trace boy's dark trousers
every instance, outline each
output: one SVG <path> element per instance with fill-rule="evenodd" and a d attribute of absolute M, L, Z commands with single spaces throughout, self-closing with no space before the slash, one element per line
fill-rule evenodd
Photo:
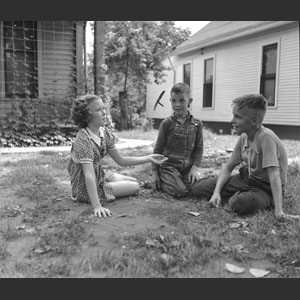
<path fill-rule="evenodd" d="M 159 168 L 160 185 L 160 189 L 164 192 L 169 194 L 175 197 L 179 198 L 187 196 L 192 193 L 191 192 L 192 187 L 188 179 L 188 175 L 190 170 L 190 168 L 184 169 L 180 168 L 176 168 L 176 167 L 169 164 L 162 164 Z"/>
<path fill-rule="evenodd" d="M 270 208 L 273 204 L 272 194 L 270 185 L 257 180 L 253 177 L 249 178 L 247 168 L 244 166 L 239 169 L 239 174 L 232 175 L 223 187 L 221 191 L 221 204 L 225 204 L 228 203 L 232 211 L 241 215 L 254 213 L 256 211 Z M 204 178 L 198 181 L 197 181 L 192 190 L 194 195 L 198 198 L 205 198 L 209 200 L 213 193 L 218 178 Z"/>

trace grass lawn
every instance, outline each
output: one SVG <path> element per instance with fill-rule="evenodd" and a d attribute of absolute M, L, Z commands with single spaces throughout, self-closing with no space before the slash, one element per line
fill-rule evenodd
<path fill-rule="evenodd" d="M 234 215 L 223 209 L 211 209 L 206 202 L 191 198 L 178 200 L 159 192 L 152 192 L 145 184 L 137 196 L 120 199 L 107 204 L 113 213 L 111 218 L 94 218 L 91 206 L 73 202 L 70 197 L 70 185 L 66 168 L 69 156 L 67 152 L 58 153 L 45 151 L 38 153 L 12 155 L 14 154 L 0 155 L 0 187 L 1 191 L 0 214 L 0 277 L 43 277 L 68 277 L 161 278 L 175 277 L 188 278 L 235 278 L 254 277 L 250 272 L 250 268 L 258 268 L 270 272 L 264 277 L 273 278 L 300 278 L 300 223 L 296 221 L 276 222 L 272 211 L 261 212 L 255 215 L 242 218 Z M 221 164 L 218 158 L 226 148 L 233 148 L 237 136 L 216 135 L 205 129 L 204 134 L 205 151 L 202 166 L 220 169 Z M 295 163 L 289 167 L 287 191 L 283 206 L 286 213 L 300 214 L 300 167 Z M 106 167 L 121 173 L 135 176 L 142 183 L 150 180 L 151 168 L 149 164 L 130 167 L 120 167 L 108 156 L 103 160 Z M 121 138 L 156 139 L 157 131 L 147 132 L 123 132 L 117 134 Z M 152 146 L 121 150 L 124 155 L 137 156 L 152 153 Z M 284 141 L 290 157 L 300 156 L 300 141 Z M 226 262 L 244 269 L 242 273 L 232 273 L 226 269 Z"/>

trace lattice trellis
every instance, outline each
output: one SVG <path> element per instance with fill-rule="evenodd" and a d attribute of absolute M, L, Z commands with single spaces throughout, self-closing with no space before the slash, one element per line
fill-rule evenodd
<path fill-rule="evenodd" d="M 83 22 L 65 21 L 0 21 L 0 103 L 1 107 L 0 118 L 3 118 L 6 114 L 15 109 L 13 103 L 17 101 L 24 101 L 25 99 L 30 102 L 43 100 L 44 104 L 48 102 L 62 102 L 66 99 L 70 99 L 81 93 L 83 85 L 83 41 L 84 37 L 83 28 Z"/>

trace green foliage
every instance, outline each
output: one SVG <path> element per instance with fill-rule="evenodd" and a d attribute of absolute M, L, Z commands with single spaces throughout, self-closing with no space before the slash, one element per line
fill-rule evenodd
<path fill-rule="evenodd" d="M 166 76 L 164 71 L 168 70 L 167 66 L 162 65 L 162 59 L 168 55 L 175 47 L 187 39 L 190 35 L 190 31 L 182 29 L 176 28 L 174 21 L 106 21 L 105 49 L 105 63 L 108 67 L 107 74 L 106 90 L 107 96 L 111 100 L 112 114 L 117 129 L 121 127 L 121 121 L 125 116 L 127 120 L 128 128 L 134 128 L 133 120 L 137 118 L 134 115 L 145 111 L 146 93 L 146 84 L 148 81 L 148 75 L 152 73 L 157 84 L 164 82 Z M 89 71 L 88 91 L 93 93 L 91 77 L 93 79 L 93 53 L 89 57 Z M 120 90 L 126 93 L 126 97 L 120 102 L 119 95 Z"/>
<path fill-rule="evenodd" d="M 106 56 L 106 62 L 109 72 L 116 75 L 117 80 L 121 78 L 126 74 L 133 80 L 147 82 L 148 71 L 152 71 L 154 76 L 158 83 L 162 81 L 164 76 L 163 72 L 166 68 L 161 64 L 161 60 L 177 46 L 189 37 L 190 33 L 188 30 L 180 30 L 174 27 L 175 22 L 169 21 L 115 21 L 111 22 L 106 22 L 107 31 L 105 52 Z"/>
<path fill-rule="evenodd" d="M 53 146 L 70 145 L 74 139 L 77 130 L 76 127 L 70 127 L 69 130 L 64 132 L 54 121 L 50 121 L 48 125 L 44 125 L 38 126 L 35 124 L 31 124 L 27 122 L 18 122 L 13 120 L 7 124 L 9 125 L 0 125 L 0 147 L 16 147 L 39 146 Z"/>

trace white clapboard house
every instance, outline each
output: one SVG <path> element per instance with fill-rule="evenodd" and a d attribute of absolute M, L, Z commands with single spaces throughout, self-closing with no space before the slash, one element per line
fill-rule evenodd
<path fill-rule="evenodd" d="M 154 120 L 156 128 L 161 120 L 171 114 L 170 95 L 170 90 L 173 84 L 179 82 L 186 82 L 191 86 L 193 102 L 190 110 L 194 116 L 201 119 L 206 127 L 210 128 L 217 132 L 222 129 L 224 133 L 230 133 L 231 128 L 232 108 L 231 104 L 233 99 L 244 94 L 255 93 L 262 93 L 268 100 L 268 110 L 264 122 L 264 126 L 271 128 L 282 138 L 300 139 L 300 109 L 299 86 L 299 21 L 212 21 L 199 31 L 177 47 L 163 62 L 171 68 L 167 72 L 167 78 L 165 83 L 157 85 L 150 75 L 147 90 L 146 116 Z M 157 105 L 154 111 L 154 105 L 160 93 L 165 90 L 164 94 L 160 101 L 164 106 Z"/>

